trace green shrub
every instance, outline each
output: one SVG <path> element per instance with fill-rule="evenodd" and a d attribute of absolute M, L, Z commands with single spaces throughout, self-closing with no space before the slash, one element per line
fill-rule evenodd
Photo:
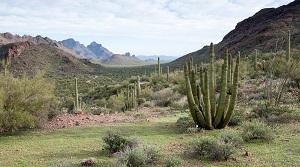
<path fill-rule="evenodd" d="M 235 147 L 233 145 L 226 143 L 225 143 L 221 141 L 217 139 L 219 138 L 209 137 L 205 137 L 194 140 L 190 143 L 189 143 L 188 147 L 188 151 L 187 149 L 189 155 L 195 158 L 201 158 L 210 160 L 215 161 L 228 160 L 232 155 L 235 151 Z"/>
<path fill-rule="evenodd" d="M 139 106 L 145 103 L 146 101 L 146 99 L 144 98 L 138 98 L 137 101 L 137 103 Z"/>
<path fill-rule="evenodd" d="M 153 95 L 154 91 L 153 93 L 152 89 L 148 86 L 146 87 L 145 88 L 141 90 L 140 98 L 143 98 L 147 100 L 150 100 Z"/>
<path fill-rule="evenodd" d="M 235 147 L 240 147 L 243 143 L 243 139 L 238 133 L 231 131 L 228 131 L 224 132 L 219 136 L 220 140 L 221 141 L 225 143 L 225 144 L 229 144 Z"/>
<path fill-rule="evenodd" d="M 121 94 L 110 96 L 110 97 L 107 101 L 107 107 L 111 109 L 113 111 L 122 111 L 124 109 L 125 105 L 125 97 L 123 93 L 119 93 Z"/>
<path fill-rule="evenodd" d="M 91 109 L 91 113 L 94 115 L 98 115 L 111 113 L 110 112 L 110 110 L 106 108 L 100 107 L 98 108 Z"/>
<path fill-rule="evenodd" d="M 268 107 L 270 108 L 262 107 L 260 106 L 253 110 L 254 116 L 255 118 L 259 118 L 264 120 L 268 122 L 269 123 L 289 123 L 295 121 L 295 122 L 300 121 L 300 114 L 299 114 L 295 111 L 285 107 Z"/>
<path fill-rule="evenodd" d="M 119 164 L 123 165 L 121 166 L 134 167 L 142 167 L 150 165 L 155 165 L 160 159 L 161 154 L 160 153 L 156 148 L 152 147 L 137 147 L 132 149 L 128 148 L 122 152 L 121 153 L 118 159 Z"/>
<path fill-rule="evenodd" d="M 242 135 L 243 139 L 247 142 L 256 141 L 270 141 L 274 139 L 274 135 L 272 129 L 264 123 L 260 121 L 254 121 L 252 122 L 248 122 L 244 124 L 243 125 L 243 130 Z"/>
<path fill-rule="evenodd" d="M 146 166 L 147 156 L 144 151 L 144 150 L 140 148 L 130 149 L 129 148 L 125 150 L 124 151 L 123 153 L 122 151 L 118 160 L 119 162 L 122 166 L 131 167 L 142 167 Z"/>
<path fill-rule="evenodd" d="M 157 106 L 163 107 L 167 107 L 171 105 L 173 101 L 179 100 L 180 99 L 180 95 L 178 93 L 174 93 L 172 89 L 168 88 L 164 89 L 163 89 L 157 92 L 152 96 L 152 100 L 154 100 Z"/>
<path fill-rule="evenodd" d="M 131 139 L 131 140 L 122 136 L 118 133 L 109 131 L 102 139 L 105 144 L 104 149 L 108 151 L 111 154 L 125 150 L 125 148 L 132 148 L 136 146 L 137 146 L 137 142 L 135 140 Z"/>
<path fill-rule="evenodd" d="M 165 167 L 177 167 L 181 166 L 181 160 L 178 158 L 173 156 L 169 156 L 165 158 Z"/>
<path fill-rule="evenodd" d="M 18 78 L 14 78 L 13 75 L 8 73 L 6 76 L 0 74 L 0 129 L 7 132 L 12 132 L 20 129 L 29 128 L 33 128 L 38 127 L 46 121 L 47 121 L 49 112 L 56 102 L 54 94 L 54 84 L 43 78 L 42 74 L 38 74 L 32 78 L 29 78 L 25 76 Z"/>
<path fill-rule="evenodd" d="M 190 116 L 188 117 L 181 117 L 177 120 L 176 125 L 180 132 L 188 132 L 186 131 L 190 128 L 195 128 L 196 126 L 192 118 Z"/>
<path fill-rule="evenodd" d="M 242 123 L 245 119 L 245 117 L 243 113 L 239 111 L 236 111 L 232 116 L 232 117 L 229 122 L 228 125 L 229 126 L 234 126 L 241 125 Z"/>

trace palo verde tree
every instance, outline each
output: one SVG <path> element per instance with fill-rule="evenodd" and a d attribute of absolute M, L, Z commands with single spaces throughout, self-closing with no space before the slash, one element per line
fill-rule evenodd
<path fill-rule="evenodd" d="M 237 97 L 238 88 L 240 55 L 238 55 L 236 59 L 235 68 L 232 66 L 234 66 L 232 58 L 229 54 L 227 48 L 224 55 L 224 62 L 222 66 L 221 79 L 221 90 L 217 99 L 216 84 L 215 59 L 214 47 L 211 42 L 209 55 L 210 57 L 210 63 L 206 69 L 202 66 L 195 68 L 191 60 L 186 64 L 184 69 L 186 88 L 187 95 L 189 107 L 190 112 L 194 121 L 199 127 L 207 129 L 224 128 L 229 122 L 234 111 L 235 106 Z"/>

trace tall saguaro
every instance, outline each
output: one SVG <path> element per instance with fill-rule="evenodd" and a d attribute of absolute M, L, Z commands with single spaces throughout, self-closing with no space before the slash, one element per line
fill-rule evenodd
<path fill-rule="evenodd" d="M 79 103 L 78 87 L 78 80 L 75 76 L 75 104 L 74 108 L 76 111 L 81 110 Z"/>

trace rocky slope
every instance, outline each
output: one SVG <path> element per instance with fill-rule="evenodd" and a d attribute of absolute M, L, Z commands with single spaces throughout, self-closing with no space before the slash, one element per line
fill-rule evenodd
<path fill-rule="evenodd" d="M 230 52 L 234 54 L 238 51 L 241 51 L 242 55 L 247 55 L 252 53 L 254 49 L 258 49 L 263 52 L 273 52 L 277 44 L 279 50 L 285 50 L 287 45 L 287 34 L 288 30 L 291 30 L 291 37 L 292 47 L 294 50 L 296 52 L 300 50 L 300 0 L 295 0 L 295 1 L 287 5 L 282 6 L 278 8 L 271 8 L 263 9 L 258 12 L 254 15 L 244 20 L 236 25 L 235 29 L 230 32 L 225 36 L 221 42 L 215 45 L 216 51 L 219 56 L 225 48 L 229 48 Z M 206 61 L 208 52 L 208 46 L 204 46 L 202 49 L 186 55 L 172 62 L 171 61 L 171 65 L 179 67 L 183 65 L 183 64 L 189 57 L 193 57 L 194 61 L 197 62 Z"/>
<path fill-rule="evenodd" d="M 38 71 L 44 71 L 48 75 L 52 76 L 63 75 L 74 75 L 80 73 L 84 74 L 88 74 L 95 73 L 102 66 L 91 64 L 90 62 L 76 58 L 76 57 L 59 43 L 46 37 L 37 36 L 37 37 L 13 35 L 9 33 L 0 34 L 0 59 L 6 58 L 11 61 L 11 71 L 15 74 L 21 74 L 25 73 L 32 74 Z"/>

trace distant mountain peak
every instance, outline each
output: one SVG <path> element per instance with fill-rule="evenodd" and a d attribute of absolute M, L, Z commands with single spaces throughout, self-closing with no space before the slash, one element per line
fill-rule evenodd
<path fill-rule="evenodd" d="M 113 55 L 113 53 L 107 49 L 102 46 L 103 45 L 96 43 L 98 42 L 93 41 L 90 45 L 87 46 L 88 49 L 96 55 L 98 59 L 102 60 L 107 59 Z"/>
<path fill-rule="evenodd" d="M 101 46 L 103 45 L 98 43 L 94 41 L 90 43 L 90 46 L 97 47 L 103 47 Z"/>

